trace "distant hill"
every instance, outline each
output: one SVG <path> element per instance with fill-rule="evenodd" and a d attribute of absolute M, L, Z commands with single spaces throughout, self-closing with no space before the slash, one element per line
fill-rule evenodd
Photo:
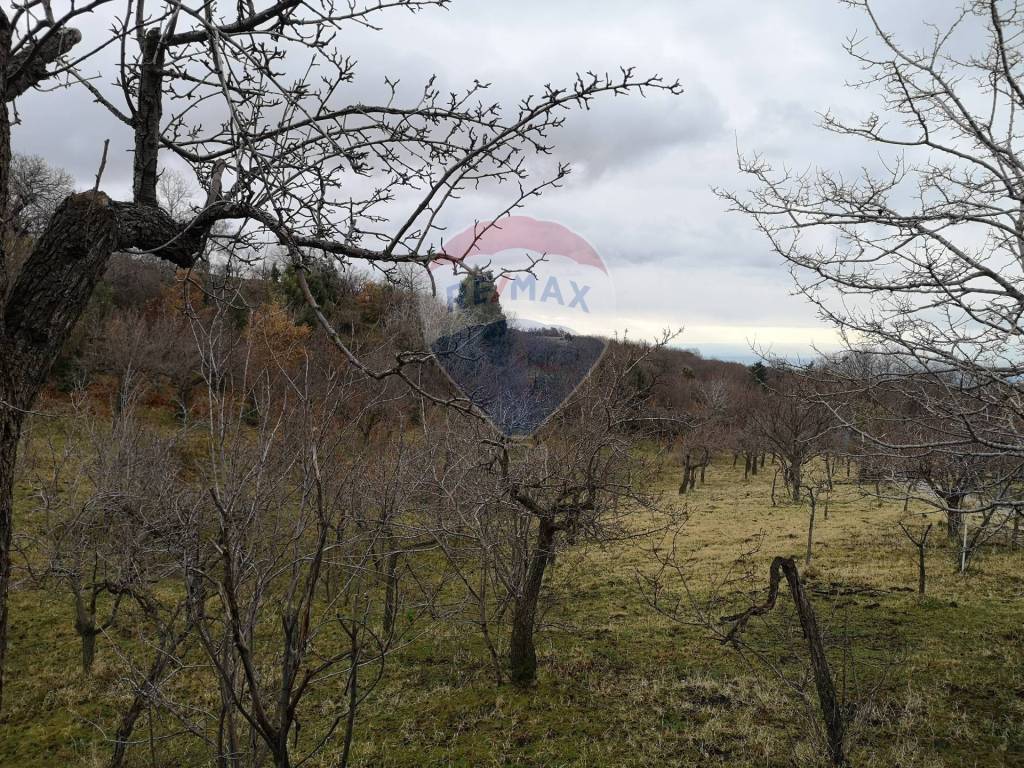
<path fill-rule="evenodd" d="M 518 330 L 531 332 L 535 331 L 554 330 L 565 334 L 574 335 L 578 333 L 573 329 L 566 326 L 540 322 L 524 318 L 515 317 L 508 319 L 510 326 Z"/>
<path fill-rule="evenodd" d="M 584 336 L 575 336 L 551 329 L 527 331 L 510 327 L 505 319 L 484 325 L 471 325 L 436 340 L 431 347 L 438 361 L 451 379 L 505 435 L 518 436 L 532 433 L 558 408 L 583 380 L 600 358 L 606 346 L 605 340 Z"/>

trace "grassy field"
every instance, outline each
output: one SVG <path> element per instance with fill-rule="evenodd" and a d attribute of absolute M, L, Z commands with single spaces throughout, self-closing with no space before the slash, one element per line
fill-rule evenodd
<path fill-rule="evenodd" d="M 783 766 L 820 764 L 820 748 L 797 695 L 766 668 L 719 644 L 705 627 L 673 621 L 652 610 L 638 573 L 654 573 L 651 548 L 666 542 L 634 541 L 558 558 L 546 582 L 556 603 L 539 638 L 541 672 L 537 687 L 524 691 L 495 685 L 483 643 L 465 628 L 435 627 L 390 659 L 385 681 L 361 711 L 356 734 L 355 766 Z M 874 691 L 861 701 L 849 750 L 856 766 L 1024 766 L 1024 552 L 990 551 L 979 557 L 966 577 L 954 572 L 953 552 L 936 529 L 928 556 L 929 596 L 916 596 L 916 552 L 895 525 L 902 508 L 862 496 L 853 485 L 842 483 L 833 494 L 828 521 L 818 515 L 814 563 L 805 573 L 815 606 L 834 643 L 833 667 L 851 690 Z M 116 702 L 111 692 L 118 670 L 109 645 L 100 640 L 94 677 L 80 675 L 69 601 L 50 593 L 22 588 L 13 596 L 9 688 L 0 727 L 0 766 L 102 765 L 116 721 Z M 675 495 L 676 477 L 664 476 L 665 503 L 686 505 L 690 517 L 677 541 L 699 599 L 707 595 L 707 576 L 720 576 L 764 536 L 749 563 L 763 592 L 771 556 L 804 553 L 808 507 L 789 503 L 773 508 L 769 500 L 770 470 L 748 482 L 722 458 L 710 468 L 706 484 L 684 498 Z M 764 626 L 751 627 L 750 640 L 792 676 L 805 666 L 788 594 Z M 192 765 L 171 738 L 153 750 L 160 766 Z M 148 745 L 134 753 L 134 765 L 151 765 Z M 789 636 L 785 646 L 769 643 L 776 632 Z"/>

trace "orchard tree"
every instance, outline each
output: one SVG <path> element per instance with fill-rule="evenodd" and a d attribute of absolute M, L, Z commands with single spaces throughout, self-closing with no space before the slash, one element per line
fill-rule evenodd
<path fill-rule="evenodd" d="M 840 331 L 854 357 L 873 360 L 870 372 L 835 366 L 816 369 L 808 379 L 819 386 L 820 399 L 852 434 L 872 449 L 881 466 L 911 454 L 939 466 L 975 458 L 1014 467 L 1024 454 L 1020 384 L 1024 369 L 1024 165 L 1024 128 L 1017 117 L 1024 106 L 1024 8 L 1018 0 L 971 0 L 954 9 L 949 21 L 927 25 L 925 45 L 911 44 L 886 25 L 872 0 L 845 0 L 865 18 L 869 33 L 850 40 L 846 49 L 866 73 L 860 85 L 877 93 L 879 109 L 855 119 L 827 111 L 821 126 L 832 133 L 866 145 L 882 162 L 858 176 L 822 167 L 799 171 L 774 167 L 759 155 L 741 159 L 741 168 L 752 181 L 749 193 L 723 193 L 736 209 L 749 215 L 790 266 L 799 288 Z M 973 509 L 981 513 L 995 504 L 1011 506 L 1020 502 L 1020 484 L 999 472 L 991 474 L 987 488 L 970 488 L 993 501 Z M 865 401 L 900 403 L 902 410 L 866 424 L 859 418 Z M 954 482 L 943 505 L 953 520 L 960 519 L 961 483 Z M 927 424 L 930 435 L 893 427 L 898 422 Z"/>
<path fill-rule="evenodd" d="M 616 75 L 581 74 L 566 87 L 547 86 L 509 110 L 485 100 L 485 85 L 475 80 L 465 91 L 444 93 L 431 77 L 411 101 L 390 81 L 378 101 L 344 104 L 340 90 L 355 78 L 355 62 L 345 55 L 345 31 L 351 26 L 373 26 L 387 9 L 419 11 L 448 5 L 447 0 L 267 0 L 261 3 L 217 4 L 209 0 L 190 4 L 157 0 L 25 0 L 0 13 L 0 211 L 11 210 L 12 118 L 19 98 L 33 88 L 81 87 L 124 127 L 113 147 L 130 144 L 134 149 L 131 198 L 119 201 L 102 191 L 106 147 L 96 147 L 98 170 L 90 189 L 67 197 L 35 238 L 30 254 L 15 275 L 6 251 L 0 253 L 0 435 L 0 670 L 6 641 L 15 457 L 22 427 L 53 362 L 114 252 L 146 253 L 187 269 L 201 259 L 210 240 L 241 254 L 271 241 L 285 248 L 306 299 L 314 305 L 302 272 L 312 250 L 340 261 L 369 261 L 387 274 L 401 264 L 427 264 L 437 253 L 437 217 L 447 201 L 480 184 L 510 182 L 510 209 L 562 179 L 569 169 L 562 164 L 548 177 L 532 178 L 526 168 L 530 155 L 549 152 L 548 137 L 568 107 L 584 107 L 597 95 L 657 89 L 679 92 L 679 85 L 624 69 Z M 199 206 L 176 216 L 160 205 L 159 179 L 170 155 L 206 193 Z M 324 317 L 317 316 L 333 341 L 360 366 Z M 402 375 L 403 360 L 375 376 Z"/>
<path fill-rule="evenodd" d="M 605 544 L 642 535 L 626 521 L 645 511 L 653 514 L 656 529 L 665 514 L 649 489 L 661 466 L 661 455 L 652 456 L 640 450 L 645 441 L 658 436 L 658 422 L 647 418 L 648 393 L 635 390 L 633 372 L 667 341 L 651 345 L 612 344 L 600 362 L 558 413 L 528 440 L 497 439 L 491 428 L 461 414 L 451 416 L 451 424 L 425 432 L 425 440 L 434 455 L 433 466 L 422 474 L 433 479 L 425 484 L 430 510 L 441 518 L 431 527 L 437 543 L 470 593 L 467 604 L 474 607 L 500 681 L 502 671 L 490 633 L 485 592 L 503 594 L 494 600 L 509 612 L 508 671 L 511 682 L 527 686 L 536 680 L 538 665 L 535 637 L 541 623 L 542 599 L 551 568 L 559 553 L 586 542 Z M 468 541 L 479 555 L 470 567 L 459 562 Z M 474 571 L 478 581 L 471 583 L 466 573 Z M 488 589 L 487 578 L 497 582 Z"/>
<path fill-rule="evenodd" d="M 779 462 L 784 482 L 793 501 L 798 503 L 805 487 L 803 473 L 808 464 L 824 452 L 835 425 L 831 413 L 800 388 L 794 377 L 781 372 L 776 378 L 765 408 L 755 413 L 753 419 L 760 437 L 775 455 Z"/>

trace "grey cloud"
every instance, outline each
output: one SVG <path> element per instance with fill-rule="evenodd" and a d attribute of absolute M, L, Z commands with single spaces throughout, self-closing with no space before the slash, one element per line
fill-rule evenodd
<path fill-rule="evenodd" d="M 682 80 L 686 91 L 680 98 L 608 98 L 588 112 L 570 113 L 564 130 L 552 134 L 556 158 L 573 161 L 578 169 L 562 188 L 532 203 L 524 214 L 560 221 L 581 233 L 611 262 L 620 285 L 619 306 L 623 316 L 670 324 L 736 327 L 740 336 L 770 326 L 812 328 L 817 322 L 810 307 L 790 294 L 789 276 L 749 221 L 729 212 L 710 187 L 743 188 L 747 181 L 737 173 L 735 151 L 761 151 L 780 164 L 853 168 L 878 161 L 872 147 L 825 134 L 815 127 L 816 113 L 829 108 L 854 118 L 878 107 L 877 94 L 843 87 L 860 76 L 859 67 L 841 50 L 845 37 L 867 32 L 864 18 L 839 3 L 820 0 L 653 0 L 628 4 L 617 0 L 459 0 L 447 11 L 384 14 L 382 33 L 353 27 L 340 43 L 360 63 L 355 83 L 342 87 L 339 96 L 353 102 L 385 99 L 384 75 L 402 79 L 401 97 L 415 98 L 432 72 L 443 90 L 462 90 L 477 78 L 494 83 L 488 95 L 513 110 L 522 96 L 540 91 L 546 83 L 570 83 L 578 71 L 614 72 L 621 63 Z M 126 194 L 130 177 L 130 134 L 80 89 L 64 93 L 35 94 L 21 100 L 14 140 L 17 151 L 40 154 L 73 172 L 83 185 L 92 182 L 104 138 L 112 139 L 104 187 Z M 926 0 L 878 3 L 882 15 L 908 42 L 923 42 L 929 33 L 920 20 L 947 11 Z M 490 189 L 458 199 L 442 219 L 454 232 L 493 215 L 509 202 L 510 190 Z M 111 20 L 97 17 L 91 23 L 100 31 Z M 687 336 L 683 343 L 698 347 L 703 339 Z M 292 61 L 287 70 L 298 73 L 302 65 Z M 963 44 L 969 48 L 972 32 L 966 29 Z"/>
<path fill-rule="evenodd" d="M 726 113 L 707 87 L 699 83 L 687 90 L 684 97 L 671 98 L 655 92 L 646 100 L 619 98 L 598 102 L 590 111 L 570 113 L 565 126 L 557 135 L 557 143 L 565 148 L 559 155 L 571 162 L 587 182 L 613 168 L 629 167 L 648 161 L 656 162 L 660 154 L 672 147 L 683 145 L 697 152 L 704 143 L 726 136 Z"/>

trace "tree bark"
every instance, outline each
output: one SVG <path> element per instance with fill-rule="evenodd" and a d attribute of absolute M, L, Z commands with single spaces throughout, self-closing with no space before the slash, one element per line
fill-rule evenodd
<path fill-rule="evenodd" d="M 692 488 L 692 475 L 691 452 L 687 451 L 683 460 L 683 466 L 682 481 L 677 492 L 681 495 L 686 494 L 689 489 Z"/>
<path fill-rule="evenodd" d="M 81 643 L 81 653 L 82 671 L 84 675 L 89 675 L 92 670 L 95 654 L 96 636 L 98 632 L 95 619 L 95 593 L 93 593 L 91 607 L 87 602 L 81 588 L 80 582 L 76 580 L 73 586 L 74 596 L 74 626 Z"/>
<path fill-rule="evenodd" d="M 554 540 L 557 529 L 553 522 L 541 517 L 539 525 L 535 547 L 531 557 L 523 590 L 514 603 L 510 649 L 510 679 L 518 685 L 528 685 L 536 680 L 537 662 L 534 638 L 537 606 L 545 572 L 552 558 Z"/>
<path fill-rule="evenodd" d="M 87 675 L 91 674 L 95 656 L 96 638 L 97 634 L 95 630 L 88 630 L 80 634 L 82 651 L 82 666 L 83 674 Z"/>
<path fill-rule="evenodd" d="M 23 413 L 11 407 L 14 397 L 12 373 L 5 361 L 10 350 L 3 337 L 3 317 L 0 313 L 0 708 L 2 708 L 5 678 L 4 673 L 7 642 L 8 611 L 7 602 L 11 568 L 11 557 L 14 471 L 23 417 Z M 9 178 L 11 158 L 9 113 L 7 107 L 8 95 L 7 76 L 11 55 L 12 29 L 6 13 L 0 8 L 0 218 L 0 288 L 0 311 L 4 307 L 9 285 L 9 258 L 5 252 L 3 232 L 7 227 L 6 214 L 9 208 Z"/>
<path fill-rule="evenodd" d="M 12 30 L 6 13 L 0 8 L 0 308 L 2 308 L 9 285 L 9 258 L 4 246 L 5 235 L 10 223 L 6 219 L 9 208 L 10 192 L 9 186 L 12 155 L 10 141 L 10 121 L 7 107 L 8 95 L 7 75 L 11 56 Z"/>
<path fill-rule="evenodd" d="M 152 206 L 157 206 L 158 159 L 160 144 L 160 125 L 162 114 L 163 77 L 165 53 L 162 37 L 162 29 L 155 25 L 146 34 L 143 42 L 140 69 L 138 101 L 136 120 L 133 183 L 133 197 L 137 202 Z"/>

